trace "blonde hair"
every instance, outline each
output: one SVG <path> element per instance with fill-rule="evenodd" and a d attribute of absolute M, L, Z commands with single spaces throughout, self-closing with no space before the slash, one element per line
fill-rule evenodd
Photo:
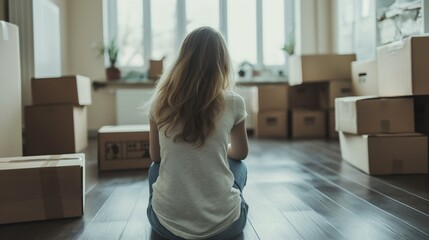
<path fill-rule="evenodd" d="M 230 57 L 224 40 L 221 34 L 215 30 L 209 27 L 200 27 L 189 33 L 183 42 L 178 56 L 171 68 L 166 74 L 162 76 L 157 86 L 154 98 L 153 116 L 158 128 L 166 127 L 165 132 L 166 137 L 175 129 L 174 141 L 178 140 L 194 144 L 198 146 L 204 145 L 206 137 L 214 130 L 215 126 L 214 124 L 217 117 L 224 107 L 224 95 L 225 91 L 232 90 L 234 84 L 232 78 L 232 69 Z"/>

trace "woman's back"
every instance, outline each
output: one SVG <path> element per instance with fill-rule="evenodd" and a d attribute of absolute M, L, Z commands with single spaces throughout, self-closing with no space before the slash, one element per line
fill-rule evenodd
<path fill-rule="evenodd" d="M 243 99 L 236 94 L 227 94 L 225 98 L 225 108 L 215 123 L 215 129 L 207 138 L 204 145 L 200 147 L 184 142 L 174 142 L 173 139 L 165 136 L 162 127 L 159 131 L 161 150 L 161 160 L 160 176 L 153 186 L 153 208 L 162 224 L 173 233 L 188 238 L 209 236 L 222 231 L 238 218 L 240 213 L 240 191 L 232 187 L 235 178 L 229 169 L 227 158 L 227 149 L 231 128 L 246 117 Z"/>

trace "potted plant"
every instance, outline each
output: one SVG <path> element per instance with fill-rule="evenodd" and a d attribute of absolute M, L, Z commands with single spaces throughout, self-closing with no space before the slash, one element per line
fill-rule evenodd
<path fill-rule="evenodd" d="M 248 61 L 244 61 L 239 64 L 239 68 L 238 75 L 241 77 L 245 77 L 247 71 L 249 70 L 253 70 L 253 64 L 252 64 Z"/>
<path fill-rule="evenodd" d="M 107 80 L 119 80 L 121 76 L 120 68 L 119 70 L 115 65 L 118 56 L 119 50 L 119 48 L 114 39 L 112 39 L 109 43 L 102 46 L 100 50 L 101 50 L 101 53 L 107 55 L 110 65 L 106 70 L 106 74 Z"/>
<path fill-rule="evenodd" d="M 294 55 L 295 43 L 295 39 L 294 34 L 291 34 L 290 33 L 289 38 L 285 44 L 284 45 L 282 49 L 285 53 L 289 55 L 289 56 Z"/>

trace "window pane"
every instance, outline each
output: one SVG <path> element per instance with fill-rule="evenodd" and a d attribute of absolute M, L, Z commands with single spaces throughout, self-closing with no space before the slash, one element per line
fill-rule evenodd
<path fill-rule="evenodd" d="M 285 53 L 281 49 L 285 43 L 284 28 L 284 0 L 271 0 L 267 1 L 263 1 L 263 49 L 264 65 L 283 65 L 285 60 Z"/>
<path fill-rule="evenodd" d="M 144 61 L 143 56 L 143 8 L 141 0 L 133 0 L 121 1 L 118 0 L 117 3 L 118 31 L 118 42 L 120 49 L 118 59 L 118 65 L 123 66 L 131 66 L 129 67 L 143 66 Z"/>
<path fill-rule="evenodd" d="M 228 41 L 229 49 L 233 63 L 236 65 L 241 62 L 246 60 L 254 64 L 256 63 L 257 50 L 256 41 L 256 0 L 227 0 L 228 16 Z"/>
<path fill-rule="evenodd" d="M 152 32 L 152 58 L 158 60 L 163 57 L 167 57 L 164 62 L 167 66 L 172 61 L 176 52 L 175 46 L 176 32 L 176 17 L 176 0 L 153 0 L 151 3 Z"/>
<path fill-rule="evenodd" d="M 209 26 L 215 29 L 219 30 L 219 0 L 186 0 L 186 10 L 187 24 L 186 28 L 188 33 L 194 29 L 201 26 Z"/>

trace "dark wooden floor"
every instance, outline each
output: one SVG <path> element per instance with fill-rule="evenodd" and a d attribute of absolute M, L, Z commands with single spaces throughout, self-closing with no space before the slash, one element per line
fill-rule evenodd
<path fill-rule="evenodd" d="M 403 175 L 379 177 L 371 177 L 341 161 L 339 146 L 337 141 L 314 140 L 300 141 L 262 140 L 250 139 L 251 151 L 246 162 L 249 170 L 247 186 L 244 195 L 250 206 L 248 223 L 241 239 L 411 239 L 429 239 L 429 175 Z M 78 218 L 5 225 L 0 225 L 0 239 L 160 239 L 152 232 L 146 216 L 146 209 L 148 193 L 147 171 L 123 171 L 98 174 L 96 165 L 97 153 L 97 142 L 93 139 L 86 151 L 87 165 L 87 178 L 86 211 L 84 217 Z"/>

